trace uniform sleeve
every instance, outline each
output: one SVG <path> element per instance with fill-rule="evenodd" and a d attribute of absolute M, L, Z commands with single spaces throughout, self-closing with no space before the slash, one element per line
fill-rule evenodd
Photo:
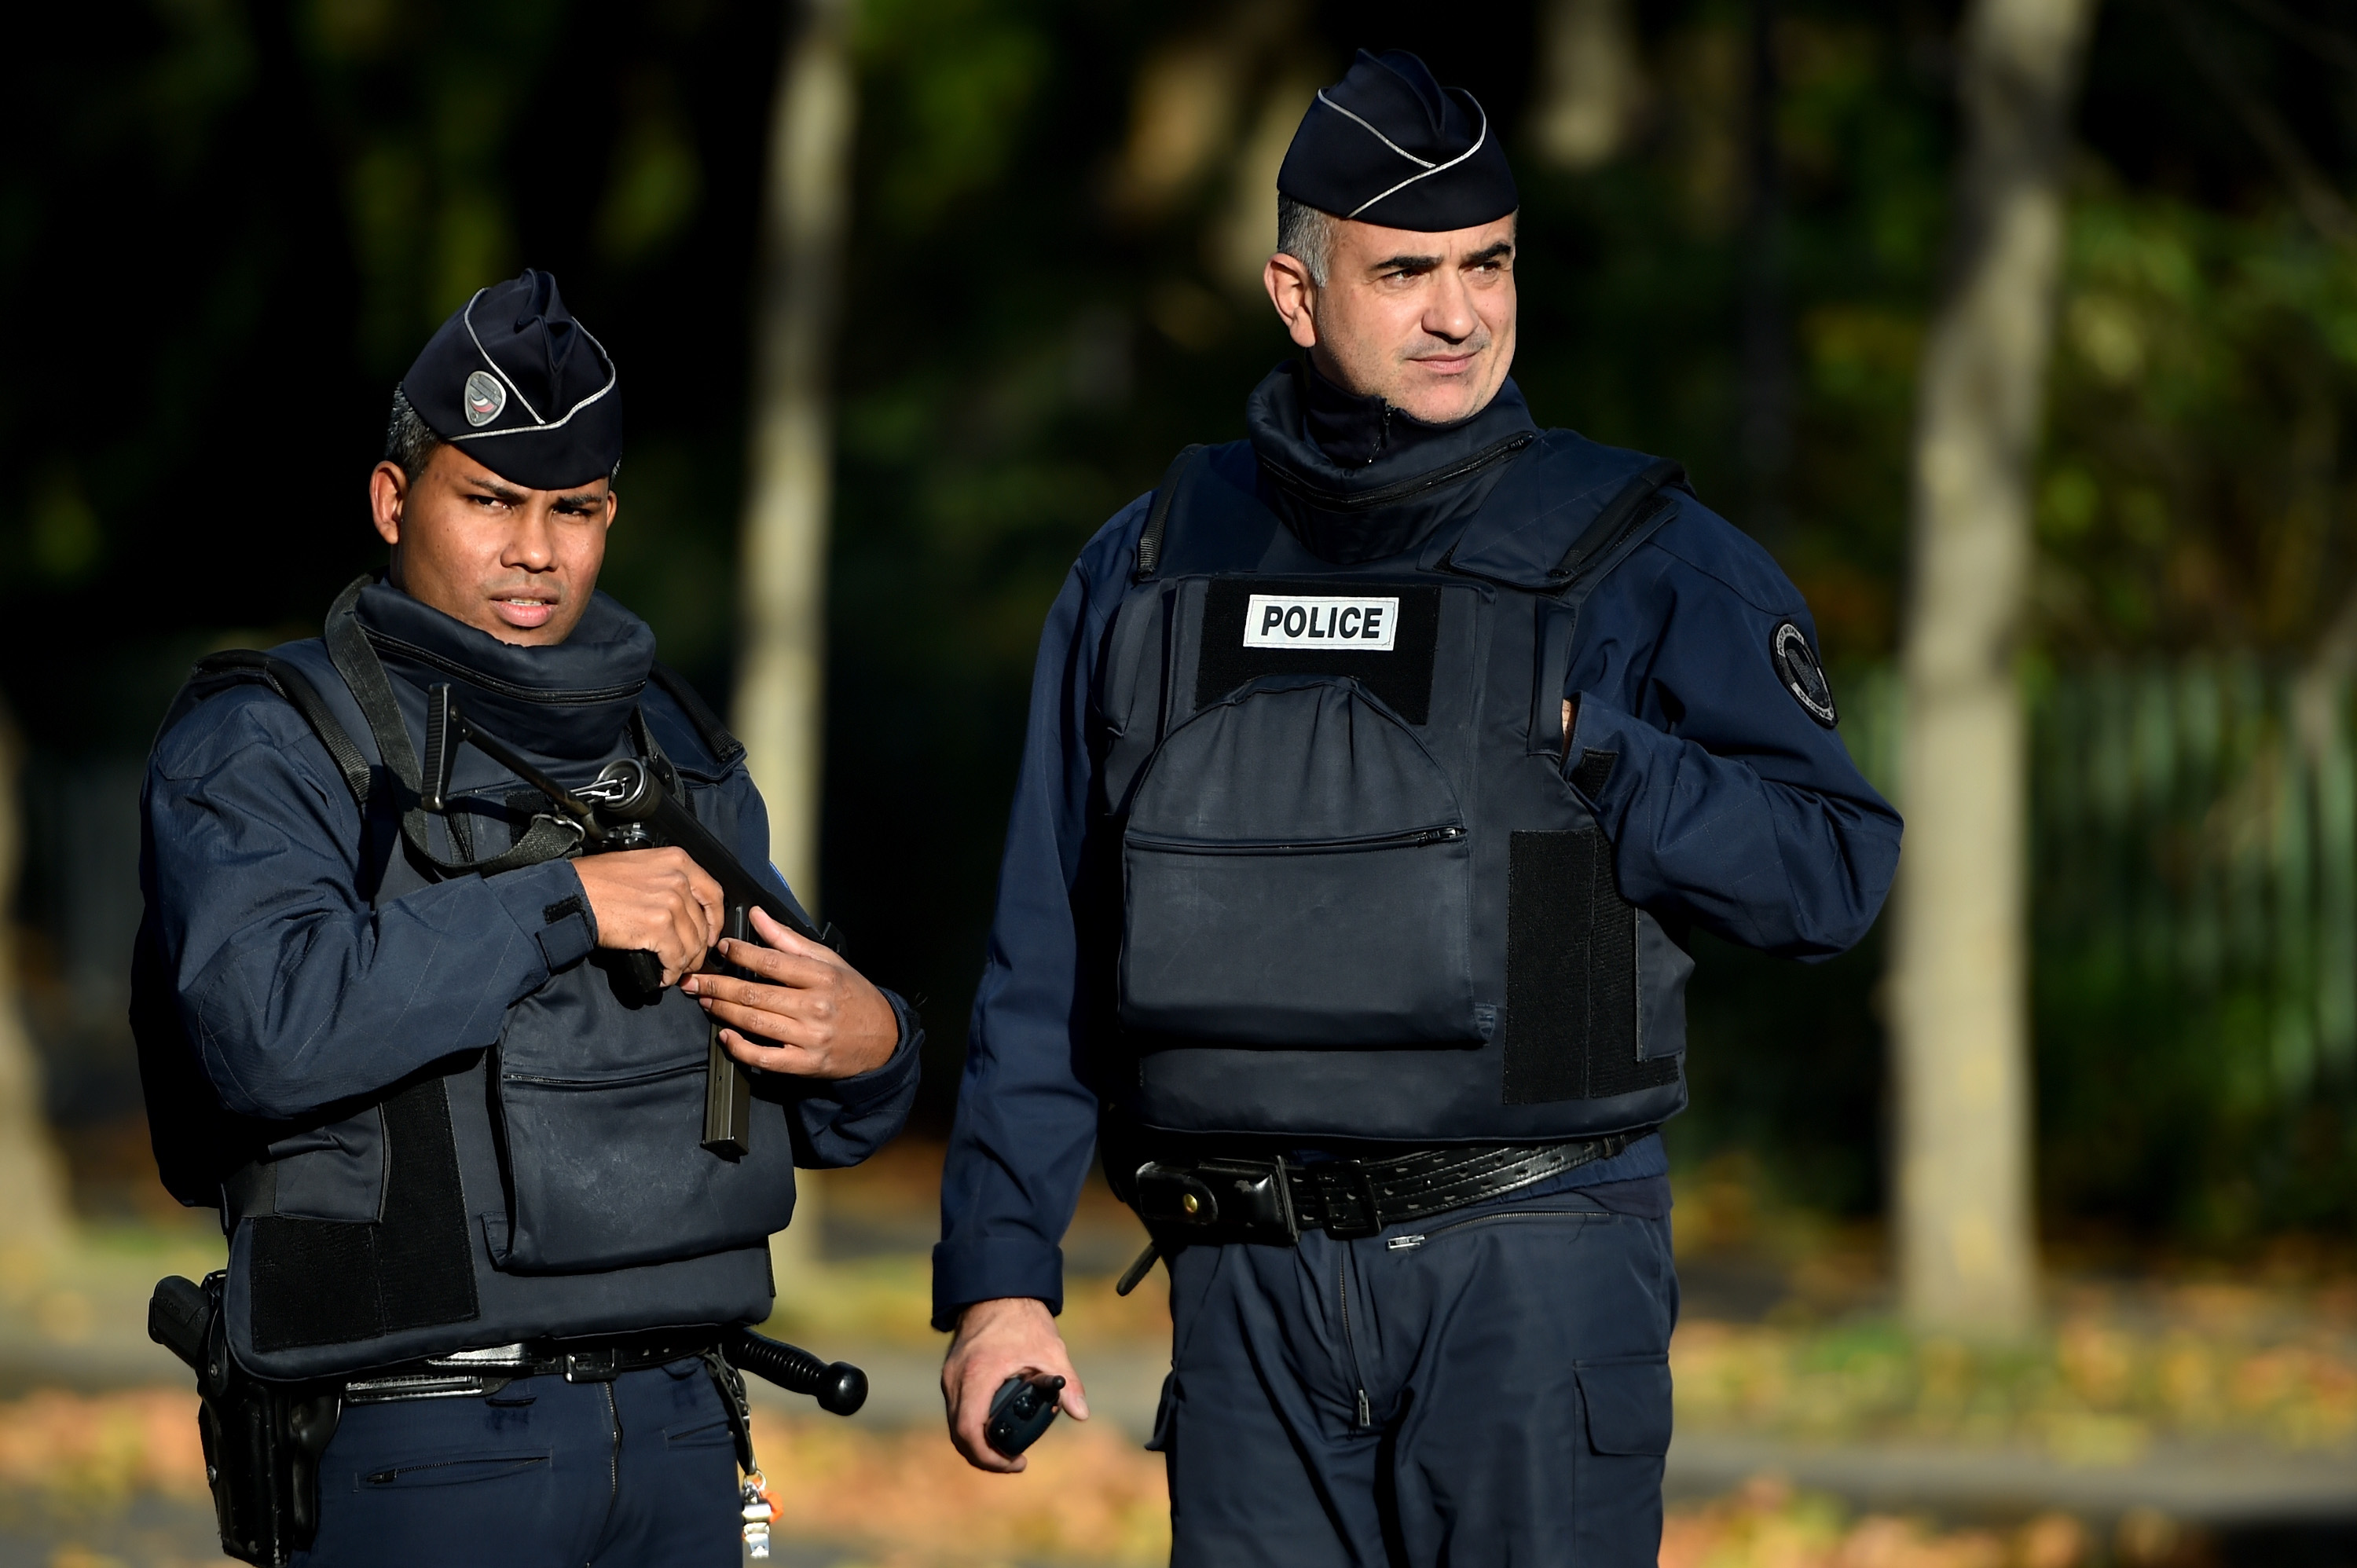
<path fill-rule="evenodd" d="M 924 1036 L 919 1014 L 898 993 L 879 987 L 899 1024 L 894 1053 L 882 1064 L 862 1074 L 841 1079 L 788 1079 L 793 1091 L 787 1109 L 792 1122 L 796 1164 L 804 1168 L 840 1168 L 859 1164 L 900 1133 L 916 1101 Z M 725 783 L 735 793 L 736 852 L 739 860 L 778 892 L 808 926 L 817 927 L 770 860 L 770 838 L 765 804 L 741 764 Z"/>
<path fill-rule="evenodd" d="M 1025 743 L 1004 854 L 996 904 L 943 1176 L 942 1240 L 934 1251 L 934 1326 L 947 1330 L 963 1305 L 985 1299 L 1030 1296 L 1061 1311 L 1061 1238 L 1071 1220 L 1093 1149 L 1099 1101 L 1083 1080 L 1078 945 L 1073 902 L 1094 774 L 1088 739 L 1090 703 L 1102 643 L 1146 510 L 1143 499 L 1113 520 L 1076 564 L 1048 615 L 1037 658 Z"/>
<path fill-rule="evenodd" d="M 432 1060 L 496 1042 L 507 1007 L 587 953 L 594 941 L 578 878 L 568 861 L 553 862 L 487 880 L 472 876 L 437 884 L 372 908 L 357 889 L 362 823 L 324 748 L 290 707 L 261 692 L 223 695 L 198 711 L 157 747 L 142 801 L 153 882 L 149 891 L 187 1029 L 209 1078 L 230 1111 L 270 1120 L 294 1119 L 341 1100 L 374 1093 Z"/>
<path fill-rule="evenodd" d="M 1612 841 L 1621 895 L 1662 918 L 1692 923 L 1734 942 L 1777 955 L 1820 960 L 1844 952 L 1862 938 L 1878 915 L 1897 869 L 1900 818 L 1864 780 L 1835 731 L 1820 723 L 1785 685 L 1771 653 L 1779 626 L 1796 625 L 1813 650 L 1816 635 L 1803 601 L 1764 553 L 1724 522 L 1706 515 L 1674 524 L 1601 585 L 1582 613 L 1589 624 L 1569 686 L 1579 705 L 1565 766 Z"/>

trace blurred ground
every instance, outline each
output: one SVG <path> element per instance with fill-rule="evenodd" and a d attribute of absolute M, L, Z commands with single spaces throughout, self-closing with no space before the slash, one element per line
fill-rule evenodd
<path fill-rule="evenodd" d="M 1877 1237 L 1763 1205 L 1755 1174 L 1733 1164 L 1681 1176 L 1677 1186 L 1684 1316 L 1673 1350 L 1679 1405 L 1663 1568 L 2357 1568 L 2357 1273 L 2342 1257 L 2287 1251 L 2230 1267 L 2141 1259 L 2133 1273 L 2083 1247 L 2057 1276 L 2049 1335 L 2004 1352 L 1905 1337 L 1889 1320 Z M 909 1142 L 861 1170 L 823 1178 L 820 1269 L 786 1281 L 773 1331 L 867 1369 L 875 1388 L 866 1411 L 844 1423 L 757 1384 L 759 1444 L 780 1512 L 780 1568 L 1124 1568 L 1163 1562 L 1168 1547 L 1161 1462 L 1141 1449 L 1167 1365 L 1168 1313 L 1159 1273 L 1125 1301 L 1109 1284 L 1143 1240 L 1134 1219 L 1092 1185 L 1066 1244 L 1073 1275 L 1065 1325 L 1099 1419 L 1052 1432 L 1024 1477 L 986 1477 L 962 1466 L 941 1438 L 937 1374 L 942 1339 L 925 1326 L 939 1149 Z M 202 1225 L 154 1219 L 91 1228 L 62 1260 L 0 1259 L 0 1568 L 109 1568 L 217 1562 L 185 1374 L 144 1336 L 145 1299 L 158 1274 L 213 1267 L 221 1245 Z"/>

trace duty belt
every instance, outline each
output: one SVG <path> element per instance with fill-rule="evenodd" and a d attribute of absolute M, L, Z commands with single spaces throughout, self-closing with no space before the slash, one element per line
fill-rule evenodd
<path fill-rule="evenodd" d="M 1391 1224 L 1418 1219 L 1509 1193 L 1576 1167 L 1615 1155 L 1653 1130 L 1642 1128 L 1595 1139 L 1533 1145 L 1430 1148 L 1382 1159 L 1215 1156 L 1146 1162 L 1135 1170 L 1135 1208 L 1162 1243 L 1241 1241 L 1294 1244 L 1306 1230 L 1323 1230 L 1339 1240 L 1373 1236 Z"/>
<path fill-rule="evenodd" d="M 705 1356 L 720 1343 L 717 1329 L 667 1336 L 579 1342 L 532 1342 L 464 1350 L 382 1369 L 343 1383 L 342 1393 L 346 1404 L 364 1404 L 441 1398 L 478 1397 L 500 1391 L 509 1382 L 526 1378 L 561 1375 L 569 1382 L 610 1382 L 622 1374 Z"/>

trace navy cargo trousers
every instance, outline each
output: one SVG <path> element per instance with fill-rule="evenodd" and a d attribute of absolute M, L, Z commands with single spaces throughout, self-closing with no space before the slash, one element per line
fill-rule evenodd
<path fill-rule="evenodd" d="M 1661 1532 L 1661 1482 L 1672 1424 L 1667 1347 L 1678 1304 L 1667 1214 L 1616 1211 L 1587 1191 L 1488 1203 L 1347 1240 L 1312 1231 L 1295 1248 L 1243 1243 L 1184 1248 L 1172 1262 L 1173 1364 L 1152 1444 L 1168 1458 L 1174 1535 L 1173 1568 L 1423 1568 L 1479 1563 L 1487 1568 L 1653 1568 Z"/>
<path fill-rule="evenodd" d="M 439 1399 L 348 1407 L 322 1459 L 319 1532 L 312 1549 L 293 1558 L 296 1568 L 737 1568 L 742 1560 L 735 1449 L 720 1397 L 702 1362 L 693 1359 L 623 1374 L 610 1382 L 569 1383 L 560 1377 L 522 1379 L 487 1397 Z"/>

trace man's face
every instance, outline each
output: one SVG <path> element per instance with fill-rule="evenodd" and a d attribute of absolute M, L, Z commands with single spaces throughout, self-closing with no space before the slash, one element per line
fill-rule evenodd
<path fill-rule="evenodd" d="M 619 505 L 606 478 L 564 490 L 532 489 L 506 480 L 451 445 L 439 446 L 414 485 L 393 462 L 380 462 L 371 478 L 371 499 L 376 529 L 392 547 L 390 582 L 422 602 L 512 645 L 543 646 L 564 642 L 584 615 L 600 571 L 608 532 Z"/>
<path fill-rule="evenodd" d="M 1264 281 L 1296 344 L 1309 350 L 1320 373 L 1359 395 L 1375 395 L 1420 420 L 1441 424 L 1469 417 L 1488 404 L 1509 372 L 1515 343 L 1517 304 L 1512 268 L 1516 224 L 1512 214 L 1486 225 L 1430 234 L 1337 220 L 1325 285 L 1313 284 L 1300 261 L 1281 252 L 1268 262 Z"/>

